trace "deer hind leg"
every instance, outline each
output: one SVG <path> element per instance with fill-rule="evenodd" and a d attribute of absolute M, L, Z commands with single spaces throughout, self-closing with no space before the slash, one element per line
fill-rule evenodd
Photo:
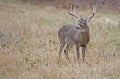
<path fill-rule="evenodd" d="M 68 53 L 70 49 L 72 46 L 71 46 L 67 44 L 66 45 L 64 52 L 68 61 L 69 61 L 69 58 Z"/>
<path fill-rule="evenodd" d="M 61 43 L 63 44 L 60 44 L 59 56 L 59 60 L 60 62 L 61 54 L 61 53 L 65 45 L 65 43 Z"/>

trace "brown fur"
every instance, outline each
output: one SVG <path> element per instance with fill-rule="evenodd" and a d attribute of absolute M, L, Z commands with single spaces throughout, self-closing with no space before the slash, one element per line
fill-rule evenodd
<path fill-rule="evenodd" d="M 65 47 L 65 43 L 67 45 L 65 49 L 64 48 L 64 52 L 68 60 L 69 60 L 68 53 L 69 50 L 74 44 L 76 48 L 78 63 L 79 61 L 79 56 L 80 58 L 79 53 L 79 47 L 82 47 L 82 57 L 84 62 L 85 58 L 85 53 L 86 47 L 90 39 L 89 30 L 88 25 L 87 27 L 86 21 L 80 21 L 82 22 L 82 26 L 80 26 L 82 28 L 78 29 L 77 30 L 77 26 L 78 26 L 80 25 L 65 25 L 59 29 L 58 35 L 60 43 L 59 60 L 60 59 L 61 53 L 64 47 Z"/>

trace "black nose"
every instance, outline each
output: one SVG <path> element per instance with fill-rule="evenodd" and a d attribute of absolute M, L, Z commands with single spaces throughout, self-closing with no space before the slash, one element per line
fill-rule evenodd
<path fill-rule="evenodd" d="M 80 27 L 76 27 L 76 29 L 80 29 Z"/>

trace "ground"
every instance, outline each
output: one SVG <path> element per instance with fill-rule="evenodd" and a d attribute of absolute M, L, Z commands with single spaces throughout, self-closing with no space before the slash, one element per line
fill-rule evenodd
<path fill-rule="evenodd" d="M 77 20 L 73 17 L 69 15 L 66 9 L 58 8 L 52 7 L 54 6 L 33 5 L 29 3 L 12 3 L 2 2 L 1 0 L 0 5 L 0 79 L 119 79 L 120 77 L 120 25 L 119 23 L 120 19 L 120 15 L 117 13 L 109 11 L 104 11 L 97 9 L 97 13 L 95 15 L 94 19 L 89 23 L 90 33 L 91 38 L 86 51 L 86 58 L 85 62 L 83 62 L 81 57 L 80 62 L 78 65 L 77 62 L 76 53 L 74 48 L 70 50 L 69 55 L 70 59 L 70 63 L 68 63 L 65 57 L 64 53 L 62 53 L 62 57 L 60 62 L 58 65 L 59 40 L 58 42 L 58 31 L 60 27 L 65 24 L 76 24 Z M 79 13 L 85 17 L 90 15 L 91 14 L 86 11 L 82 11 L 78 10 Z"/>

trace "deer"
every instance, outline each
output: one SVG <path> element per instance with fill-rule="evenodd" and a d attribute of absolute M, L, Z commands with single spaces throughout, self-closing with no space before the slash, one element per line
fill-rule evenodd
<path fill-rule="evenodd" d="M 82 59 L 84 63 L 85 59 L 85 55 L 86 47 L 88 43 L 90 40 L 90 36 L 88 24 L 94 16 L 96 12 L 96 8 L 94 4 L 93 6 L 93 10 L 92 11 L 88 10 L 92 15 L 90 17 L 84 18 L 82 17 L 84 16 L 79 15 L 81 16 L 76 15 L 75 8 L 76 8 L 75 5 L 71 5 L 69 10 L 68 12 L 70 15 L 75 17 L 78 21 L 77 20 L 77 25 L 67 24 L 62 26 L 58 31 L 58 36 L 60 44 L 59 55 L 59 62 L 61 57 L 61 53 L 64 49 L 64 53 L 68 61 L 69 61 L 68 53 L 70 49 L 71 49 L 74 45 L 76 50 L 77 56 L 77 60 L 79 64 L 80 55 L 79 54 L 79 50 L 81 46 L 82 48 Z"/>

